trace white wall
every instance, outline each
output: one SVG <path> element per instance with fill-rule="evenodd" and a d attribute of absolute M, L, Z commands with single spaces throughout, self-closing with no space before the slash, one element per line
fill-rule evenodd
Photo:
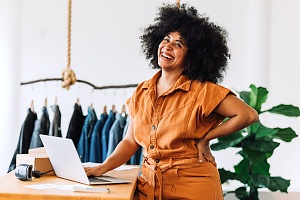
<path fill-rule="evenodd" d="M 20 6 L 18 0 L 6 1 L 1 0 L 0 3 L 0 89 L 1 97 L 0 101 L 1 103 L 0 126 L 0 174 L 3 175 L 7 170 L 12 156 L 13 147 L 16 143 L 16 138 L 18 134 L 20 126 L 19 119 L 19 109 L 20 103 L 19 99 L 20 95 L 19 76 L 20 78 L 19 69 L 19 52 L 20 14 Z"/>
<path fill-rule="evenodd" d="M 0 0 L 0 83 L 2 110 L 0 117 L 0 175 L 5 174 L 15 147 L 21 125 L 26 115 L 26 111 L 33 99 L 35 103 L 35 109 L 39 116 L 45 98 L 48 98 L 48 111 L 52 120 L 51 106 L 56 95 L 62 114 L 62 130 L 65 135 L 75 102 L 79 96 L 85 113 L 92 102 L 99 115 L 104 105 L 116 104 L 118 109 L 132 92 L 132 89 L 94 91 L 88 86 L 76 83 L 69 91 L 61 88 L 59 82 L 49 82 L 23 86 L 18 83 L 36 79 L 60 77 L 61 73 L 67 63 L 67 0 Z M 210 18 L 226 28 L 229 33 L 229 42 L 232 58 L 229 64 L 229 69 L 223 84 L 231 89 L 246 90 L 251 83 L 267 87 L 270 93 L 266 108 L 283 103 L 300 106 L 299 84 L 299 75 L 300 17 L 299 9 L 300 4 L 299 0 L 225 0 L 192 0 L 180 2 L 187 2 L 196 7 L 199 11 L 207 14 Z M 141 33 L 140 29 L 151 23 L 159 5 L 167 1 L 153 0 L 109 1 L 87 0 L 83 1 L 73 0 L 72 25 L 71 67 L 75 72 L 78 79 L 89 81 L 97 86 L 137 83 L 152 76 L 154 71 L 149 69 L 148 63 L 140 52 L 139 37 Z M 275 152 L 271 160 L 271 174 L 292 180 L 289 190 L 300 192 L 300 176 L 298 176 L 299 163 L 292 155 L 299 151 L 300 138 L 297 138 L 290 143 L 283 143 Z M 300 131 L 299 119 L 284 119 L 272 116 L 265 116 L 262 122 L 271 127 L 286 127 L 291 126 L 299 135 Z M 231 169 L 233 164 L 237 164 L 240 158 L 236 156 L 234 149 L 225 151 L 215 152 L 219 167 Z M 223 188 L 233 188 L 236 182 Z"/>

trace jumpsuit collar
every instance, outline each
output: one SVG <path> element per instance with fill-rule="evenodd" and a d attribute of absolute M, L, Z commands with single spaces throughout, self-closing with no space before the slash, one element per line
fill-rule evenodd
<path fill-rule="evenodd" d="M 192 83 L 193 82 L 184 75 L 182 73 L 181 75 L 171 88 L 169 89 L 165 95 L 169 94 L 178 89 L 180 89 L 184 91 L 189 91 Z M 157 72 L 150 80 L 146 81 L 144 85 L 143 84 L 143 89 L 152 89 L 156 88 L 156 84 L 158 79 L 161 75 L 161 70 Z"/>

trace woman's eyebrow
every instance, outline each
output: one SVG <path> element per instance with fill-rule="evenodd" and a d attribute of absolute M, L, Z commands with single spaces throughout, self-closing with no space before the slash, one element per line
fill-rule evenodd
<path fill-rule="evenodd" d="M 181 43 L 183 45 L 185 45 L 185 43 L 183 39 L 181 38 L 177 40 L 175 40 Z"/>
<path fill-rule="evenodd" d="M 185 45 L 184 39 L 180 37 L 181 38 L 174 40 L 178 42 L 179 42 L 183 45 Z M 167 37 L 170 39 L 172 38 L 168 35 L 164 36 Z"/>

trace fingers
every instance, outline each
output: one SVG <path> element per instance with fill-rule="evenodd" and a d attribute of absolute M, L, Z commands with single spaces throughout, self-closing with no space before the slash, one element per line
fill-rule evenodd
<path fill-rule="evenodd" d="M 212 155 L 209 145 L 209 143 L 206 143 L 201 140 L 200 141 L 199 140 L 197 144 L 198 154 L 198 158 L 200 163 L 203 163 L 204 161 L 208 161 L 212 163 L 215 167 L 216 165 L 215 157 Z"/>
<path fill-rule="evenodd" d="M 205 156 L 205 159 L 210 162 L 216 167 L 217 167 L 217 162 L 216 164 L 215 157 L 212 155 L 207 155 L 209 156 Z"/>
<path fill-rule="evenodd" d="M 203 163 L 205 158 L 204 158 L 203 154 L 198 154 L 198 158 L 200 163 Z"/>
<path fill-rule="evenodd" d="M 102 174 L 98 168 L 99 167 L 85 167 L 84 169 L 88 177 L 89 176 L 101 176 Z"/>
<path fill-rule="evenodd" d="M 88 177 L 89 176 L 93 174 L 91 174 L 92 168 L 91 167 L 88 167 L 84 168 L 84 169 Z"/>

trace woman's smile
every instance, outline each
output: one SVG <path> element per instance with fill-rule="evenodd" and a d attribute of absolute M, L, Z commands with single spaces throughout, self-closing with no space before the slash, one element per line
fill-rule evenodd
<path fill-rule="evenodd" d="M 159 66 L 163 69 L 173 69 L 184 68 L 184 64 L 186 56 L 188 49 L 186 45 L 185 44 L 184 40 L 181 36 L 179 32 L 172 32 L 165 36 L 164 38 L 160 44 L 158 50 L 158 62 Z"/>

